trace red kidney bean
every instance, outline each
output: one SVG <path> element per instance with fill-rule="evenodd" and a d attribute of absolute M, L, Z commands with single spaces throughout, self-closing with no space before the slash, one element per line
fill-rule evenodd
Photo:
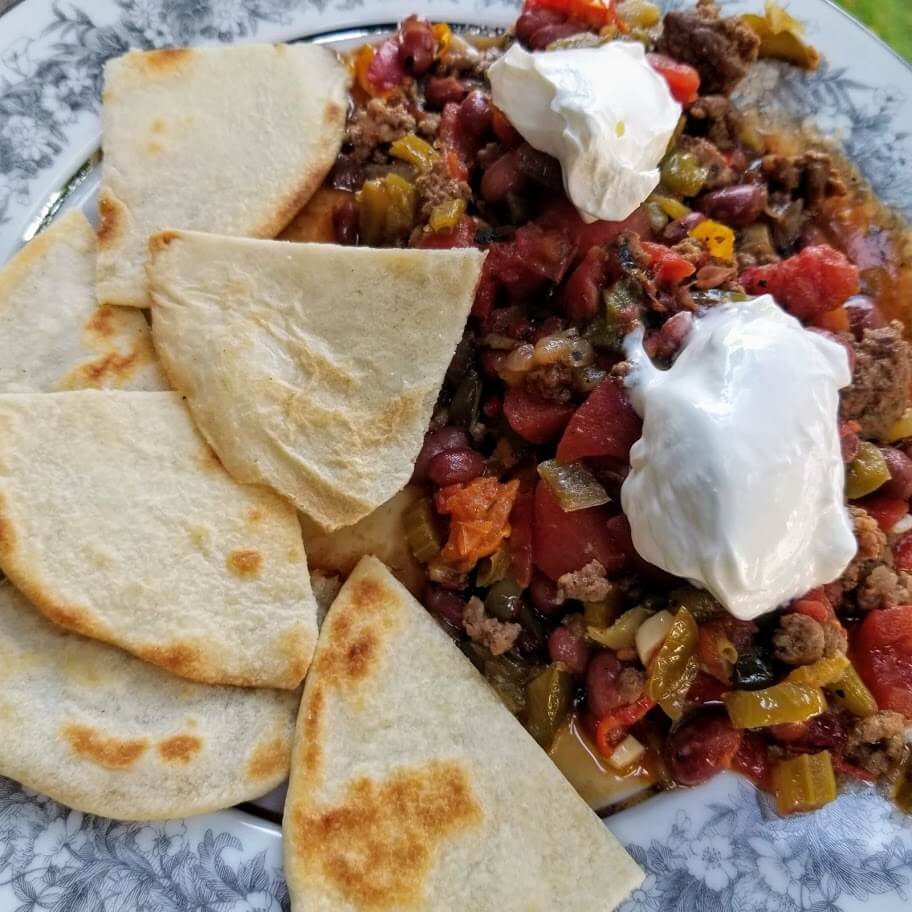
<path fill-rule="evenodd" d="M 459 107 L 458 119 L 465 132 L 477 140 L 492 128 L 492 108 L 489 98 L 482 92 L 476 89 L 470 92 L 461 103 Z"/>
<path fill-rule="evenodd" d="M 427 609 L 439 620 L 444 627 L 455 633 L 463 631 L 463 614 L 466 602 L 453 592 L 434 587 L 429 587 L 425 599 Z"/>
<path fill-rule="evenodd" d="M 566 22 L 566 15 L 558 11 L 544 7 L 540 7 L 525 11 L 520 15 L 515 24 L 515 32 L 519 41 L 528 44 L 535 32 L 544 26 L 562 23 Z"/>
<path fill-rule="evenodd" d="M 485 398 L 482 404 L 482 413 L 487 419 L 492 420 L 499 418 L 502 413 L 502 401 L 498 396 L 491 394 Z"/>
<path fill-rule="evenodd" d="M 333 229 L 336 241 L 339 245 L 356 245 L 358 240 L 359 223 L 358 210 L 354 200 L 345 200 L 334 207 L 332 217 Z"/>
<path fill-rule="evenodd" d="M 430 25 L 427 21 L 416 16 L 411 16 L 402 23 L 400 30 L 400 58 L 406 71 L 414 75 L 420 75 L 428 71 L 433 65 L 436 47 L 436 41 Z"/>
<path fill-rule="evenodd" d="M 349 156 L 340 155 L 336 160 L 328 179 L 331 186 L 335 189 L 351 191 L 356 191 L 360 189 L 366 178 L 364 166 Z"/>
<path fill-rule="evenodd" d="M 520 171 L 536 183 L 553 190 L 559 190 L 562 185 L 562 175 L 560 163 L 550 155 L 535 149 L 529 143 L 524 143 L 517 148 L 517 162 Z"/>
<path fill-rule="evenodd" d="M 483 174 L 480 187 L 482 197 L 488 202 L 493 203 L 501 202 L 507 198 L 508 194 L 520 192 L 527 184 L 527 177 L 519 170 L 517 152 L 512 151 L 506 153 L 496 160 Z"/>
<path fill-rule="evenodd" d="M 681 241 L 699 224 L 707 218 L 703 213 L 696 212 L 692 212 L 687 215 L 672 221 L 665 228 L 663 232 L 664 239 L 672 243 L 677 243 Z"/>
<path fill-rule="evenodd" d="M 695 711 L 672 730 L 665 744 L 664 753 L 672 778 L 681 785 L 692 786 L 700 784 L 710 779 L 723 769 L 728 768 L 740 745 L 741 733 L 734 729 L 724 709 L 717 707 L 705 707 Z"/>
<path fill-rule="evenodd" d="M 558 597 L 556 583 L 536 571 L 529 588 L 529 594 L 533 605 L 540 614 L 550 616 L 559 612 L 563 603 Z"/>
<path fill-rule="evenodd" d="M 573 22 L 567 22 L 550 25 L 546 25 L 536 30 L 529 41 L 529 45 L 532 50 L 540 50 L 544 49 L 553 42 L 561 39 L 570 37 L 586 30 L 584 26 Z"/>
<path fill-rule="evenodd" d="M 425 82 L 425 98 L 428 105 L 435 108 L 441 108 L 448 103 L 459 103 L 465 98 L 469 90 L 468 86 L 461 80 L 453 76 L 440 77 L 436 76 L 429 76 Z"/>
<path fill-rule="evenodd" d="M 485 466 L 485 462 L 482 456 L 470 448 L 457 448 L 444 451 L 437 454 L 432 458 L 428 466 L 428 476 L 433 483 L 439 487 L 469 482 L 483 473 Z"/>
<path fill-rule="evenodd" d="M 434 457 L 440 453 L 449 450 L 469 447 L 470 442 L 467 433 L 461 428 L 450 426 L 446 426 L 437 430 L 428 432 L 425 438 L 415 464 L 412 478 L 416 481 L 427 481 L 429 466 Z"/>
<path fill-rule="evenodd" d="M 586 670 L 588 658 L 588 648 L 584 639 L 576 635 L 565 626 L 558 626 L 550 635 L 548 642 L 549 656 L 552 662 L 561 662 L 571 674 L 581 674 Z"/>
<path fill-rule="evenodd" d="M 590 661 L 586 670 L 586 696 L 589 708 L 596 717 L 600 719 L 623 704 L 623 700 L 617 687 L 617 679 L 622 669 L 622 665 L 613 651 L 601 649 Z"/>
<path fill-rule="evenodd" d="M 844 305 L 848 316 L 850 327 L 856 338 L 861 338 L 865 329 L 873 329 L 880 328 L 886 325 L 886 321 L 876 302 L 867 295 L 857 295 L 848 299 Z"/>
<path fill-rule="evenodd" d="M 712 191 L 704 195 L 698 202 L 698 208 L 710 218 L 734 227 L 744 227 L 757 220 L 767 204 L 767 188 L 761 184 L 742 184 Z"/>
<path fill-rule="evenodd" d="M 888 446 L 880 448 L 890 474 L 890 479 L 878 489 L 878 494 L 907 501 L 912 495 L 912 459 L 901 450 Z"/>
<path fill-rule="evenodd" d="M 663 324 L 658 335 L 655 354 L 660 357 L 671 358 L 677 353 L 692 328 L 693 316 L 689 311 L 681 311 L 673 316 Z"/>

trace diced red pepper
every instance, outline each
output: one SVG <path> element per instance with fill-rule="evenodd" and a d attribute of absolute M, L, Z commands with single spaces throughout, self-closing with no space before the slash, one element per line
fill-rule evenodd
<path fill-rule="evenodd" d="M 651 260 L 651 265 L 657 285 L 667 288 L 675 286 L 696 272 L 696 266 L 680 254 L 665 245 L 644 241 L 641 246 Z"/>
<path fill-rule="evenodd" d="M 647 57 L 648 62 L 655 71 L 665 79 L 673 97 L 681 104 L 686 106 L 694 102 L 699 95 L 700 79 L 699 73 L 695 68 L 658 53 L 649 53 Z"/>
<path fill-rule="evenodd" d="M 574 405 L 557 403 L 543 399 L 520 384 L 509 388 L 505 394 L 503 411 L 511 428 L 528 442 L 539 444 L 546 443 L 556 438 L 567 424 L 574 412 Z"/>
<path fill-rule="evenodd" d="M 574 413 L 558 446 L 556 454 L 558 460 L 565 463 L 577 461 L 583 458 L 608 456 L 626 463 L 629 459 L 630 448 L 642 434 L 642 422 L 630 404 L 620 385 L 610 378 L 602 382 Z"/>
<path fill-rule="evenodd" d="M 563 511 L 547 483 L 540 481 L 535 490 L 533 533 L 533 562 L 544 575 L 555 581 L 565 573 L 578 570 L 593 560 L 598 560 L 609 574 L 615 574 L 631 566 L 631 557 L 619 523 L 610 523 L 613 518 L 606 507 L 597 507 L 568 512 Z"/>
<path fill-rule="evenodd" d="M 806 247 L 797 254 L 777 264 L 752 267 L 743 272 L 739 280 L 750 294 L 771 293 L 783 308 L 802 321 L 813 321 L 825 313 L 839 307 L 859 291 L 858 269 L 842 253 L 827 245 Z"/>
<path fill-rule="evenodd" d="M 912 531 L 907 531 L 900 536 L 894 543 L 892 548 L 894 560 L 894 568 L 901 571 L 912 572 Z"/>
<path fill-rule="evenodd" d="M 875 494 L 857 501 L 857 505 L 867 511 L 877 522 L 881 530 L 887 534 L 909 511 L 908 501 Z"/>
<path fill-rule="evenodd" d="M 596 747 L 605 758 L 610 757 L 618 743 L 622 740 L 629 728 L 644 717 L 656 705 L 654 701 L 645 695 L 637 700 L 601 718 L 596 725 L 595 738 Z"/>

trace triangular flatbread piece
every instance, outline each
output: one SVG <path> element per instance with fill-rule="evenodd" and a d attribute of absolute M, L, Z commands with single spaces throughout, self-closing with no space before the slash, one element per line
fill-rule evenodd
<path fill-rule="evenodd" d="M 375 558 L 365 557 L 346 582 L 324 622 L 299 714 L 284 821 L 285 870 L 294 909 L 310 912 L 362 912 L 379 909 L 408 909 L 417 912 L 540 912 L 557 909 L 602 912 L 613 909 L 642 879 L 641 871 L 432 618 Z"/>
<path fill-rule="evenodd" d="M 30 242 L 0 272 L 0 392 L 45 392 L 84 388 L 118 388 L 136 390 L 161 390 L 169 388 L 158 366 L 145 316 L 136 310 L 97 305 L 95 294 L 95 232 L 81 211 L 73 211 L 62 216 Z"/>
<path fill-rule="evenodd" d="M 187 398 L 196 422 L 230 473 L 240 481 L 270 484 L 327 531 L 354 523 L 391 498 L 408 481 L 443 380 L 470 311 L 484 256 L 476 249 L 434 250 L 376 249 L 229 238 L 190 232 L 166 232 L 153 240 L 149 272 L 153 306 L 153 338 L 169 380 Z"/>
<path fill-rule="evenodd" d="M 277 786 L 287 774 L 298 696 L 294 691 L 220 687 L 186 682 L 107 645 L 69 633 L 46 620 L 8 583 L 0 584 L 0 772 L 77 810 L 120 819 L 158 819 L 204 813 L 254 798 Z"/>
<path fill-rule="evenodd" d="M 333 164 L 344 134 L 350 73 L 330 49 L 316 45 L 256 44 L 230 47 L 133 51 L 106 64 L 102 116 L 104 159 L 99 204 L 101 223 L 99 231 L 98 290 L 101 303 L 147 307 L 145 268 L 148 237 L 165 228 L 190 228 L 253 237 L 275 237 L 314 193 Z"/>
<path fill-rule="evenodd" d="M 241 485 L 231 479 L 197 431 L 177 393 L 82 392 L 0 396 L 0 568 L 39 610 L 61 626 L 115 645 L 179 675 L 207 683 L 297 688 L 307 669 L 316 637 L 316 613 L 297 517 L 291 505 L 266 488 Z"/>

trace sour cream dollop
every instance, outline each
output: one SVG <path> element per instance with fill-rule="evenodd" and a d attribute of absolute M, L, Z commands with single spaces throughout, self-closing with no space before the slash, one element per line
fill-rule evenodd
<path fill-rule="evenodd" d="M 673 98 L 664 79 L 648 65 L 642 44 L 617 40 L 597 47 L 530 53 L 516 43 L 488 70 L 493 102 L 531 146 L 560 160 L 566 193 L 586 221 L 600 219 L 618 221 L 629 217 L 659 183 L 659 165 L 681 114 L 681 107 Z"/>
<path fill-rule="evenodd" d="M 844 500 L 844 471 L 838 429 L 839 389 L 851 383 L 847 353 L 841 345 L 807 329 L 780 308 L 770 295 L 742 302 L 720 305 L 696 321 L 683 349 L 669 370 L 657 370 L 643 351 L 641 330 L 626 339 L 627 356 L 634 364 L 627 381 L 632 403 L 643 418 L 643 434 L 631 450 L 631 471 L 621 490 L 622 505 L 631 525 L 634 547 L 644 559 L 711 592 L 736 617 L 749 620 L 839 576 L 856 553 L 856 543 Z"/>

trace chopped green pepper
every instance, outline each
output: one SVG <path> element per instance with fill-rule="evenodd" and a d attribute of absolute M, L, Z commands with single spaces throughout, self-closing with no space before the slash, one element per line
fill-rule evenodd
<path fill-rule="evenodd" d="M 661 166 L 661 177 L 663 185 L 669 190 L 683 197 L 694 197 L 701 191 L 708 177 L 708 170 L 699 160 L 695 153 L 684 151 L 676 151 L 666 156 Z"/>
<path fill-rule="evenodd" d="M 883 455 L 877 445 L 864 440 L 860 445 L 856 457 L 848 466 L 846 470 L 846 496 L 851 500 L 863 497 L 875 491 L 891 479 L 890 473 Z"/>
<path fill-rule="evenodd" d="M 584 618 L 587 625 L 596 628 L 608 627 L 618 615 L 623 603 L 623 594 L 620 588 L 614 583 L 608 583 L 609 589 L 606 599 L 596 602 L 584 602 Z"/>
<path fill-rule="evenodd" d="M 653 659 L 646 684 L 646 694 L 658 704 L 674 720 L 680 717 L 684 699 L 698 672 L 698 664 L 695 654 L 699 633 L 697 623 L 686 607 L 682 607 L 678 611 L 666 638 Z"/>
<path fill-rule="evenodd" d="M 653 613 L 641 606 L 637 606 L 621 615 L 610 627 L 599 627 L 591 626 L 587 628 L 587 635 L 590 640 L 599 645 L 615 650 L 631 648 L 635 645 L 636 633 L 641 625 Z"/>
<path fill-rule="evenodd" d="M 481 378 L 475 370 L 469 369 L 453 396 L 449 409 L 449 419 L 452 424 L 469 430 L 478 420 L 482 387 Z"/>
<path fill-rule="evenodd" d="M 501 621 L 512 621 L 517 617 L 522 599 L 522 588 L 512 579 L 507 577 L 495 583 L 488 591 L 484 605 L 486 613 Z"/>
<path fill-rule="evenodd" d="M 431 499 L 426 497 L 417 501 L 408 508 L 403 515 L 403 526 L 406 540 L 413 554 L 418 561 L 425 564 L 430 563 L 440 552 L 444 543 L 443 538 L 438 527 L 436 514 Z"/>
<path fill-rule="evenodd" d="M 825 696 L 819 687 L 785 681 L 771 687 L 754 691 L 733 691 L 722 695 L 730 718 L 735 728 L 757 728 L 786 723 L 803 722 L 825 711 L 827 707 Z"/>
<path fill-rule="evenodd" d="M 773 768 L 772 775 L 773 792 L 779 813 L 784 814 L 817 809 L 834 800 L 837 793 L 836 781 L 829 752 L 825 751 L 815 754 L 802 754 L 791 759 L 781 761 Z"/>
<path fill-rule="evenodd" d="M 572 686 L 570 674 L 556 663 L 551 665 L 529 683 L 526 689 L 526 727 L 544 749 L 549 749 L 556 733 L 569 711 L 572 697 Z"/>
<path fill-rule="evenodd" d="M 578 462 L 566 464 L 550 459 L 538 465 L 537 470 L 540 477 L 545 481 L 565 513 L 602 505 L 609 502 L 610 498 L 604 488 L 584 465 Z"/>
<path fill-rule="evenodd" d="M 503 579 L 511 567 L 511 556 L 507 545 L 502 545 L 494 554 L 479 561 L 476 578 L 477 584 L 483 587 L 487 587 Z"/>
<path fill-rule="evenodd" d="M 852 664 L 849 664 L 840 678 L 828 687 L 838 703 L 848 711 L 853 714 L 860 717 L 867 717 L 877 712 L 878 708 L 876 701 Z"/>
<path fill-rule="evenodd" d="M 760 39 L 760 57 L 783 60 L 806 69 L 816 69 L 820 60 L 820 54 L 816 49 L 803 40 L 804 27 L 799 21 L 790 15 L 779 5 L 768 0 L 765 9 L 765 15 L 746 14 L 740 18 Z"/>

